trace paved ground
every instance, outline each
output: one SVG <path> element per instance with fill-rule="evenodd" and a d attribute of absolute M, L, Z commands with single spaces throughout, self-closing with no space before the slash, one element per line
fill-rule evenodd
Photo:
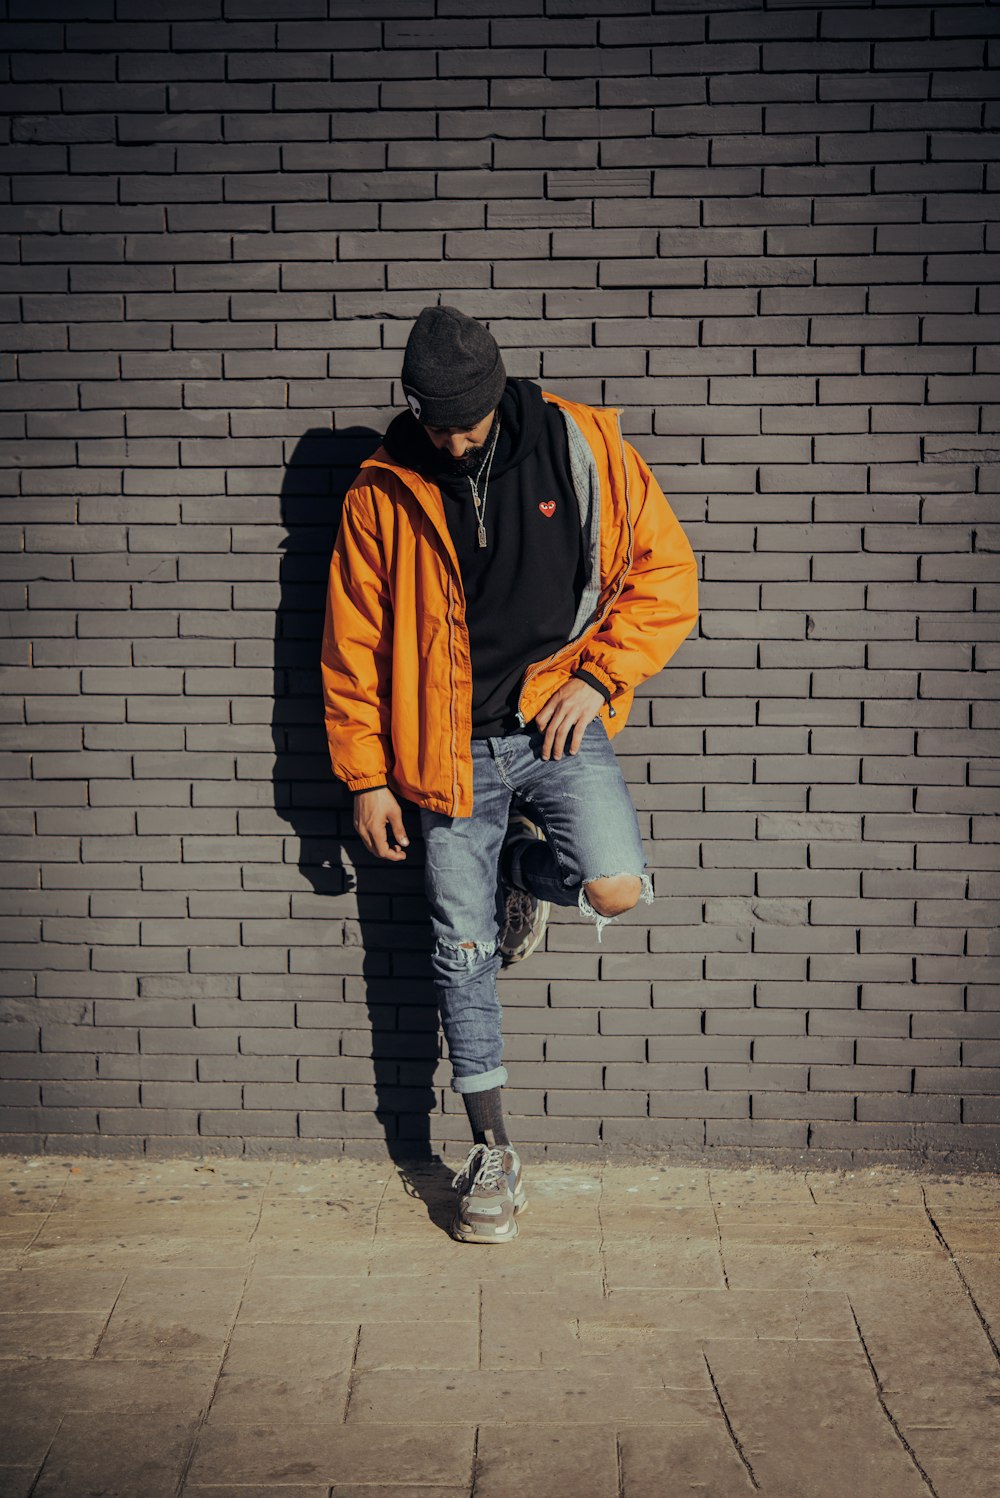
<path fill-rule="evenodd" d="M 451 1172 L 434 1165 L 406 1174 L 387 1164 L 95 1161 L 0 1159 L 0 1422 L 0 1493 L 5 1498 L 336 1498 L 674 1498 L 737 1498 L 997 1498 L 1000 1439 L 1000 1179 L 912 1175 L 893 1169 L 822 1173 L 527 1165 L 528 1202 L 515 1243 L 493 1248 L 460 1245 L 446 1236 Z"/>

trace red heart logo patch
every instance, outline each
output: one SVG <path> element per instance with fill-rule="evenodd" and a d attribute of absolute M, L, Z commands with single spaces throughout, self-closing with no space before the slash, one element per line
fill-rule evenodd
<path fill-rule="evenodd" d="M 553 515 L 556 507 L 556 502 L 551 500 L 539 503 L 539 508 L 542 514 L 549 518 Z"/>

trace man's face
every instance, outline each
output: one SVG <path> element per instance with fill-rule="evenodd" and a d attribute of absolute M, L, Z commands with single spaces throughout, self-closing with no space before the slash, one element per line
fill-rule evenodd
<path fill-rule="evenodd" d="M 458 474 L 474 473 L 481 465 L 486 455 L 487 443 L 493 424 L 495 412 L 490 412 L 474 426 L 468 429 L 446 428 L 424 425 L 424 430 L 441 455 L 443 466 Z"/>

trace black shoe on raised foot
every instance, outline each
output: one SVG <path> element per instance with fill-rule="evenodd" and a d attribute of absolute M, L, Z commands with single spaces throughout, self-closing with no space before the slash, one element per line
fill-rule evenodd
<path fill-rule="evenodd" d="M 501 885 L 505 900 L 504 917 L 499 939 L 499 949 L 505 967 L 530 955 L 542 942 L 550 912 L 550 903 L 511 885 L 501 872 Z M 504 857 L 509 856 L 509 851 L 513 845 L 545 840 L 541 828 L 523 813 L 517 812 L 510 817 L 504 848 Z"/>

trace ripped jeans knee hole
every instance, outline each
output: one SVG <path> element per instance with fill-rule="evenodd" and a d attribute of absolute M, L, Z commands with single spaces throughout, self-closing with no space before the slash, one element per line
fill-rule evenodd
<path fill-rule="evenodd" d="M 497 940 L 454 942 L 439 939 L 435 944 L 435 954 L 441 958 L 471 969 L 478 962 L 482 962 L 493 956 L 497 949 Z"/>
<path fill-rule="evenodd" d="M 619 919 L 617 915 L 608 916 L 602 914 L 594 908 L 587 896 L 586 885 L 598 879 L 618 877 L 610 874 L 598 874 L 581 883 L 578 898 L 578 910 L 581 915 L 595 921 L 598 941 L 601 941 L 604 927 L 610 922 Z M 641 881 L 641 899 L 648 904 L 652 903 L 653 891 L 651 879 L 648 873 L 644 871 L 637 875 Z"/>

